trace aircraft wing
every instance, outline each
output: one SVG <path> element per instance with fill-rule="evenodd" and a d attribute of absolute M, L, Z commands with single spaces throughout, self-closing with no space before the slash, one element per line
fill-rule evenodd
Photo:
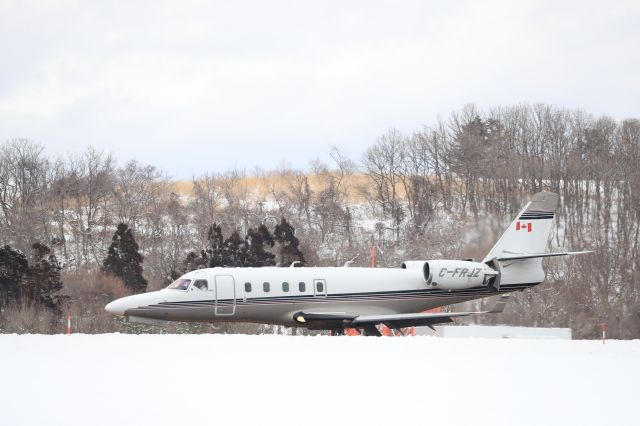
<path fill-rule="evenodd" d="M 453 318 L 470 316 L 493 313 L 499 313 L 503 311 L 508 300 L 509 295 L 503 295 L 491 309 L 486 311 L 470 312 L 451 312 L 429 313 L 396 314 L 384 315 L 376 315 L 358 316 L 351 321 L 352 326 L 358 327 L 369 324 L 373 325 L 380 324 L 384 324 L 392 328 L 401 328 L 415 326 L 427 326 L 431 327 L 434 325 L 453 322 Z"/>
<path fill-rule="evenodd" d="M 337 326 L 351 328 L 363 328 L 371 330 L 378 324 L 383 324 L 391 328 L 402 328 L 414 326 L 426 326 L 433 327 L 434 325 L 454 322 L 452 318 L 486 314 L 499 313 L 503 311 L 508 299 L 509 295 L 502 295 L 498 301 L 490 310 L 477 312 L 429 313 L 392 314 L 374 315 L 351 315 L 346 313 L 332 312 L 320 313 L 322 312 L 299 312 L 294 315 L 294 319 L 298 322 L 310 328 L 330 328 Z"/>

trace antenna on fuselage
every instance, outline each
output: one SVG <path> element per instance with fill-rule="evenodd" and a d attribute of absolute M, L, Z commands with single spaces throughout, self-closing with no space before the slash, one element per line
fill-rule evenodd
<path fill-rule="evenodd" d="M 301 264 L 303 262 L 299 261 L 293 261 L 290 266 L 291 267 L 296 267 L 297 264 Z"/>
<path fill-rule="evenodd" d="M 355 261 L 359 256 L 359 254 L 358 254 L 350 260 L 346 261 L 343 266 L 344 267 L 348 267 L 355 262 Z"/>

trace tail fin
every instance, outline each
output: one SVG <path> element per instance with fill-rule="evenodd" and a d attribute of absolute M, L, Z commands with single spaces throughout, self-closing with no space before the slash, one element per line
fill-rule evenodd
<path fill-rule="evenodd" d="M 515 254 L 544 253 L 552 226 L 559 198 L 557 194 L 548 192 L 541 192 L 534 195 L 530 202 L 526 204 L 517 217 L 486 256 L 485 261 L 495 258 Z"/>
<path fill-rule="evenodd" d="M 541 192 L 534 195 L 532 199 L 525 206 L 487 255 L 483 262 L 493 262 L 495 267 L 501 270 L 500 284 L 533 283 L 538 283 L 544 280 L 545 275 L 541 264 L 543 260 L 539 257 L 527 257 L 531 255 L 544 253 L 552 226 L 559 199 L 558 194 L 547 192 Z M 513 261 L 497 265 L 498 259 L 504 262 L 510 257 Z"/>

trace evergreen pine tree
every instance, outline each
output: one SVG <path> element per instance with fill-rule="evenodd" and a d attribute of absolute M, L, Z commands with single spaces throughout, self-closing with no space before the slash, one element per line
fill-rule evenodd
<path fill-rule="evenodd" d="M 61 304 L 64 299 L 59 293 L 62 289 L 63 285 L 60 275 L 61 267 L 55 255 L 50 248 L 45 245 L 36 242 L 32 247 L 32 260 L 29 265 L 24 285 L 25 289 L 24 292 L 28 302 L 33 303 L 39 306 L 44 306 L 59 315 L 61 312 Z"/>
<path fill-rule="evenodd" d="M 300 261 L 303 265 L 305 261 L 303 254 L 299 249 L 299 241 L 295 236 L 295 229 L 287 222 L 285 218 L 282 218 L 280 223 L 275 227 L 273 235 L 274 239 L 278 244 L 278 251 L 280 259 L 279 264 L 284 267 L 290 266 L 295 261 Z"/>
<path fill-rule="evenodd" d="M 258 227 L 258 231 L 261 235 L 263 239 L 263 244 L 265 244 L 272 248 L 274 247 L 275 243 L 274 237 L 273 236 L 268 229 L 264 224 L 262 224 Z"/>
<path fill-rule="evenodd" d="M 224 266 L 224 240 L 220 226 L 215 223 L 208 229 L 208 243 L 207 252 L 209 257 L 208 267 Z"/>
<path fill-rule="evenodd" d="M 28 269 L 28 261 L 25 255 L 17 251 L 13 250 L 9 245 L 0 248 L 0 307 L 5 307 L 20 300 L 22 283 Z"/>
<path fill-rule="evenodd" d="M 139 248 L 135 240 L 131 229 L 125 223 L 120 223 L 116 231 L 113 236 L 111 245 L 109 247 L 107 256 L 103 261 L 102 271 L 120 278 L 126 287 L 136 294 L 146 290 L 147 282 L 142 275 L 142 271 L 143 256 L 138 252 Z"/>
<path fill-rule="evenodd" d="M 237 267 L 244 266 L 246 259 L 246 245 L 244 240 L 240 236 L 238 231 L 234 231 L 229 238 L 225 240 L 223 247 L 223 265 Z"/>
<path fill-rule="evenodd" d="M 275 264 L 275 254 L 265 251 L 265 244 L 270 247 L 273 247 L 275 243 L 273 237 L 264 225 L 261 225 L 257 230 L 249 229 L 246 237 L 247 255 L 246 266 L 260 267 L 265 266 L 271 266 Z"/>
<path fill-rule="evenodd" d="M 194 252 L 189 252 L 186 258 L 183 263 L 182 274 L 195 270 L 208 267 L 209 259 L 206 252 L 202 249 L 199 256 Z"/>

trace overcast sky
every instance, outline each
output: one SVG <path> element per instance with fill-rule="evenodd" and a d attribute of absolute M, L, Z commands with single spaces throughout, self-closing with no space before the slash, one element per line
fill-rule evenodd
<path fill-rule="evenodd" d="M 19 137 L 32 139 L 46 146 L 49 153 L 61 156 L 92 145 L 112 153 L 121 161 L 132 158 L 160 167 L 176 178 L 234 167 L 272 169 L 285 160 L 293 167 L 305 167 L 313 158 L 327 158 L 329 144 L 338 146 L 354 159 L 383 132 L 392 126 L 408 133 L 472 102 L 482 108 L 524 102 L 544 102 L 617 118 L 640 117 L 640 1 L 604 1 L 359 1 L 183 1 L 37 1 L 33 2 L 0 0 L 0 142 Z"/>

